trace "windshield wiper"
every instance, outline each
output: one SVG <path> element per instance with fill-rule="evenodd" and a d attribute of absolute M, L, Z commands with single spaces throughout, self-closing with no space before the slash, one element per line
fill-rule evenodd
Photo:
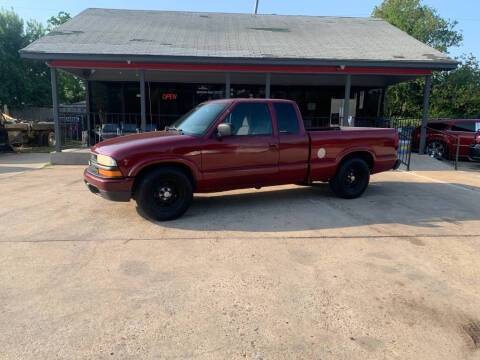
<path fill-rule="evenodd" d="M 165 132 L 166 130 L 167 132 L 172 130 L 173 131 L 179 132 L 179 133 L 183 134 L 183 130 L 181 129 L 179 129 L 173 126 L 173 127 L 166 126 L 165 128 Z"/>

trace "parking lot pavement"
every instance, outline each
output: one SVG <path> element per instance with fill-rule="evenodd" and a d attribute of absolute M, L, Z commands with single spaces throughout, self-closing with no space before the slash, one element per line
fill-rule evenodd
<path fill-rule="evenodd" d="M 0 180 L 0 285 L 0 346 L 3 358 L 44 358 L 277 359 L 478 359 L 480 355 L 480 271 L 478 265 L 480 250 L 480 178 L 466 172 L 440 171 L 390 172 L 372 176 L 372 184 L 362 198 L 353 201 L 334 198 L 325 184 L 312 187 L 288 186 L 197 195 L 192 207 L 181 219 L 164 223 L 151 222 L 138 215 L 135 203 L 112 203 L 90 194 L 82 182 L 82 166 L 52 166 Z"/>
<path fill-rule="evenodd" d="M 2 153 L 0 151 L 0 179 L 7 177 L 13 176 L 23 172 L 35 169 L 41 168 L 48 162 L 50 158 L 50 154 L 46 153 L 16 153 L 12 152 Z"/>

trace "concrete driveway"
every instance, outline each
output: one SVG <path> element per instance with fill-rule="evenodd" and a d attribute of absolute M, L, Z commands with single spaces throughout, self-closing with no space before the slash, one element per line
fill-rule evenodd
<path fill-rule="evenodd" d="M 480 359 L 480 177 L 477 171 L 438 171 L 390 172 L 373 176 L 371 185 L 363 197 L 354 201 L 334 198 L 326 185 L 311 187 L 288 186 L 196 196 L 192 207 L 183 218 L 165 223 L 151 222 L 138 215 L 135 203 L 112 203 L 90 194 L 82 182 L 82 166 L 54 166 L 0 179 L 0 315 L 0 347 L 3 359 L 69 358 L 124 359 L 154 358 L 161 359 Z"/>
<path fill-rule="evenodd" d="M 42 168 L 45 164 L 49 162 L 50 157 L 50 153 L 16 153 L 12 152 L 2 153 L 0 151 L 0 179 L 12 176 L 30 170 Z"/>

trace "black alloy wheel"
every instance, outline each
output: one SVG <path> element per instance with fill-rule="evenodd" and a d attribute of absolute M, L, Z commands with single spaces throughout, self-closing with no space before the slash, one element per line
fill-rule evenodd
<path fill-rule="evenodd" d="M 346 160 L 341 163 L 334 178 L 330 180 L 330 186 L 332 190 L 337 196 L 348 199 L 352 199 L 361 196 L 366 189 L 369 183 L 370 174 L 370 170 L 366 162 L 361 158 L 354 157 Z"/>
<path fill-rule="evenodd" d="M 190 205 L 193 198 L 193 187 L 191 182 L 184 172 L 176 168 L 168 167 L 161 167 L 150 171 L 144 175 L 136 186 L 134 197 L 138 205 L 145 214 L 151 219 L 161 221 L 172 220 L 183 215 Z"/>

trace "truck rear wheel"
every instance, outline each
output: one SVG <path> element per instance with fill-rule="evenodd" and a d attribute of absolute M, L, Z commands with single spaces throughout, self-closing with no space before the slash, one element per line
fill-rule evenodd
<path fill-rule="evenodd" d="M 183 172 L 175 168 L 166 167 L 164 168 L 158 168 L 151 171 L 144 175 L 136 187 L 134 197 L 138 205 L 149 218 L 160 221 L 172 220 L 183 215 L 190 205 L 193 198 L 193 190 L 191 182 Z"/>
<path fill-rule="evenodd" d="M 360 158 L 350 158 L 341 163 L 334 178 L 330 180 L 330 186 L 332 190 L 337 196 L 348 199 L 352 199 L 361 196 L 366 189 L 369 183 L 370 171 L 366 162 Z"/>

